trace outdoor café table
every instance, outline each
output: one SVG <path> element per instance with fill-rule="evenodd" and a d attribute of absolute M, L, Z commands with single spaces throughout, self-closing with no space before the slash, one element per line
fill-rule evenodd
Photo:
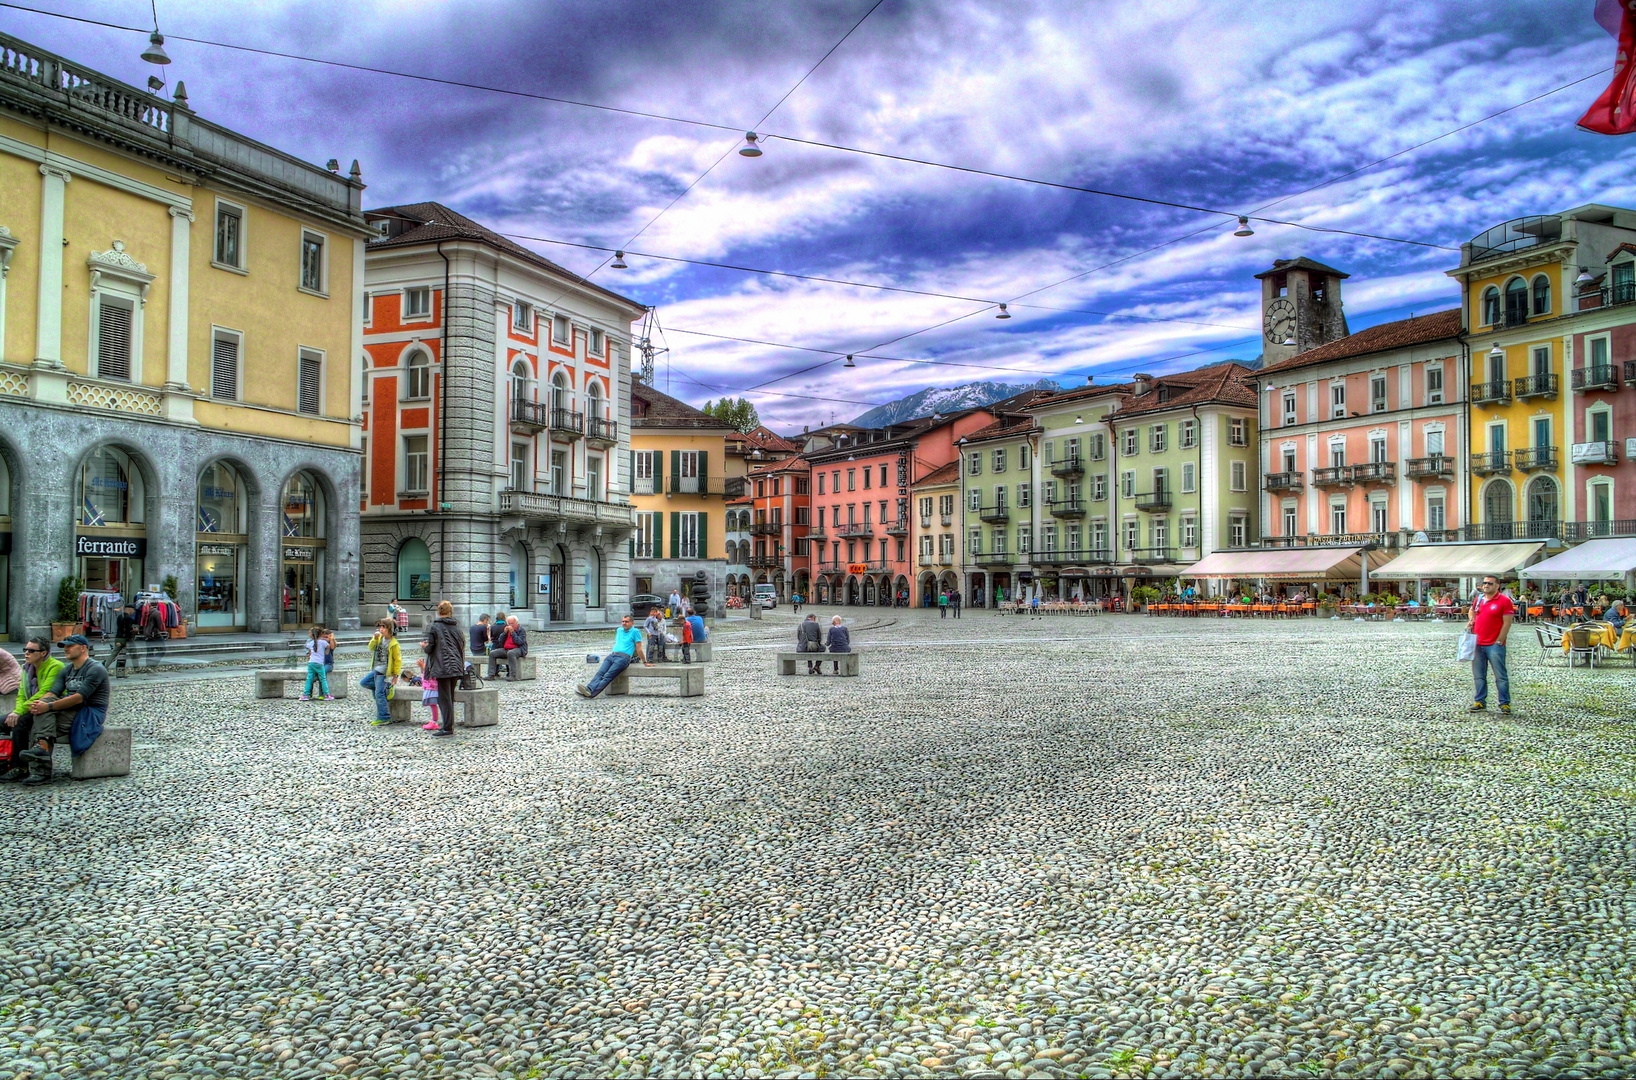
<path fill-rule="evenodd" d="M 1627 624 L 1621 633 L 1616 633 L 1612 624 L 1604 622 L 1592 622 L 1583 624 L 1591 633 L 1591 643 L 1617 653 L 1626 653 L 1636 642 L 1636 624 Z M 1569 653 L 1572 643 L 1570 634 L 1563 634 L 1562 649 L 1565 655 Z"/>

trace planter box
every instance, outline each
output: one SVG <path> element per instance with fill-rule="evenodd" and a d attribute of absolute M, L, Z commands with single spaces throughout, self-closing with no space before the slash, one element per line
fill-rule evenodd
<path fill-rule="evenodd" d="M 52 622 L 51 627 L 52 642 L 58 642 L 71 635 L 84 633 L 84 624 L 72 623 L 64 623 Z"/>
<path fill-rule="evenodd" d="M 186 627 L 173 627 L 167 629 L 167 634 L 170 639 L 184 639 L 188 636 Z"/>

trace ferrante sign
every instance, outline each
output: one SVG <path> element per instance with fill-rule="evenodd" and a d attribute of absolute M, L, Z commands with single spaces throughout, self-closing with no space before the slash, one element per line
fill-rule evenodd
<path fill-rule="evenodd" d="M 75 541 L 75 556 L 130 558 L 145 558 L 146 538 L 97 538 L 76 534 Z"/>

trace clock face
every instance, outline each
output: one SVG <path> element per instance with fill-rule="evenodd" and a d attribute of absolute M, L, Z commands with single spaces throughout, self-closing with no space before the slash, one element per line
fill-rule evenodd
<path fill-rule="evenodd" d="M 1264 332 L 1268 341 L 1275 344 L 1282 344 L 1294 335 L 1296 320 L 1296 309 L 1292 301 L 1286 298 L 1277 298 L 1267 306 L 1264 318 Z"/>

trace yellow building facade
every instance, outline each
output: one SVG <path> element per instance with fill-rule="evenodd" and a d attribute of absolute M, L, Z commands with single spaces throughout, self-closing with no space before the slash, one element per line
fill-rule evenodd
<path fill-rule="evenodd" d="M 362 179 L 300 161 L 194 114 L 181 83 L 170 101 L 13 38 L 0 35 L 0 431 L 3 616 L 12 634 L 33 633 L 58 620 L 56 598 L 63 579 L 80 582 L 81 602 L 73 620 L 94 632 L 110 621 L 110 609 L 167 582 L 176 631 L 270 631 L 319 623 L 355 626 L 364 247 L 369 233 L 361 212 Z"/>

